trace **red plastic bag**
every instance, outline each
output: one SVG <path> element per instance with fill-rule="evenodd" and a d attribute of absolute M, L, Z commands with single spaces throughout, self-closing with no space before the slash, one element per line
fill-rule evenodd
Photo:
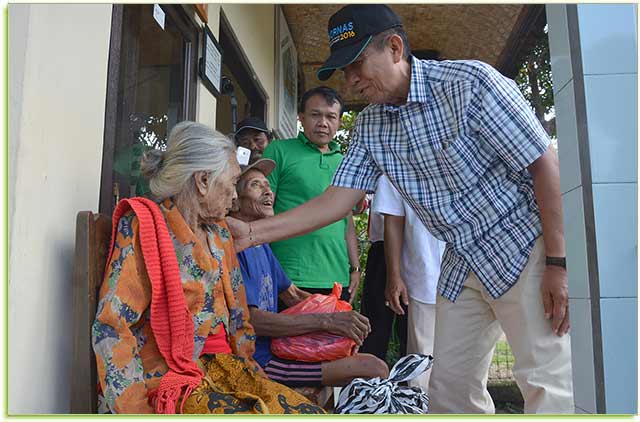
<path fill-rule="evenodd" d="M 271 343 L 271 350 L 274 355 L 284 359 L 309 362 L 331 361 L 353 355 L 357 344 L 352 339 L 325 332 L 315 332 L 297 336 L 274 338 Z M 339 300 L 342 290 L 342 286 L 335 282 L 331 295 L 314 294 L 294 306 L 282 311 L 283 314 L 295 315 L 313 313 L 327 313 L 349 311 L 353 309 L 347 301 Z"/>

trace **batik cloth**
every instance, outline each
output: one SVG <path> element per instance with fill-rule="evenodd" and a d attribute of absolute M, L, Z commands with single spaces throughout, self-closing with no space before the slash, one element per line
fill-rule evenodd
<path fill-rule="evenodd" d="M 200 359 L 205 375 L 201 384 L 184 402 L 183 413 L 196 414 L 320 414 L 325 413 L 323 409 L 312 403 L 305 397 L 287 387 L 262 376 L 255 372 L 251 366 L 247 365 L 243 359 L 229 354 L 217 354 L 213 355 L 205 355 Z"/>

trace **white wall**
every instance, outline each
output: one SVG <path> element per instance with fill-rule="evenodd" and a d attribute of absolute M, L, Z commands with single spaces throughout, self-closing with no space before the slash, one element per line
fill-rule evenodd
<path fill-rule="evenodd" d="M 8 336 L 9 340 L 8 413 L 65 413 L 69 411 L 69 378 L 71 347 L 71 289 L 76 213 L 81 210 L 97 210 L 98 204 L 102 153 L 108 55 L 112 5 L 10 4 L 9 9 L 9 27 L 10 153 L 9 203 L 10 215 Z"/>

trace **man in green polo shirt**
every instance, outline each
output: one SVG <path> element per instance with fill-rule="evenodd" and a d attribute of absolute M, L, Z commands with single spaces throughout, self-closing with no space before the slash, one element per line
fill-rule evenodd
<path fill-rule="evenodd" d="M 298 117 L 304 129 L 296 138 L 274 141 L 265 149 L 263 157 L 276 161 L 276 168 L 268 177 L 275 199 L 274 210 L 276 214 L 289 210 L 321 194 L 329 186 L 335 172 L 343 157 L 337 144 L 333 139 L 340 125 L 343 106 L 343 101 L 335 90 L 321 86 L 305 92 L 301 98 Z M 290 279 L 298 287 L 312 293 L 329 294 L 335 280 L 343 286 L 342 298 L 351 302 L 355 295 L 360 278 L 357 240 L 352 216 L 344 219 L 303 236 L 272 243 L 271 248 Z"/>

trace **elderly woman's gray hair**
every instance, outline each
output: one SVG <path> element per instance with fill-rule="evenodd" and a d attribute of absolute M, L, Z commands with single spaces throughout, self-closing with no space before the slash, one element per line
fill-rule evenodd
<path fill-rule="evenodd" d="M 174 126 L 168 137 L 166 151 L 152 150 L 145 152 L 141 160 L 141 170 L 143 175 L 148 178 L 150 191 L 156 199 L 161 200 L 174 196 L 192 186 L 188 183 L 194 173 L 198 171 L 210 171 L 213 181 L 227 169 L 231 158 L 235 155 L 235 144 L 231 139 L 205 125 L 189 121 L 184 121 Z"/>

